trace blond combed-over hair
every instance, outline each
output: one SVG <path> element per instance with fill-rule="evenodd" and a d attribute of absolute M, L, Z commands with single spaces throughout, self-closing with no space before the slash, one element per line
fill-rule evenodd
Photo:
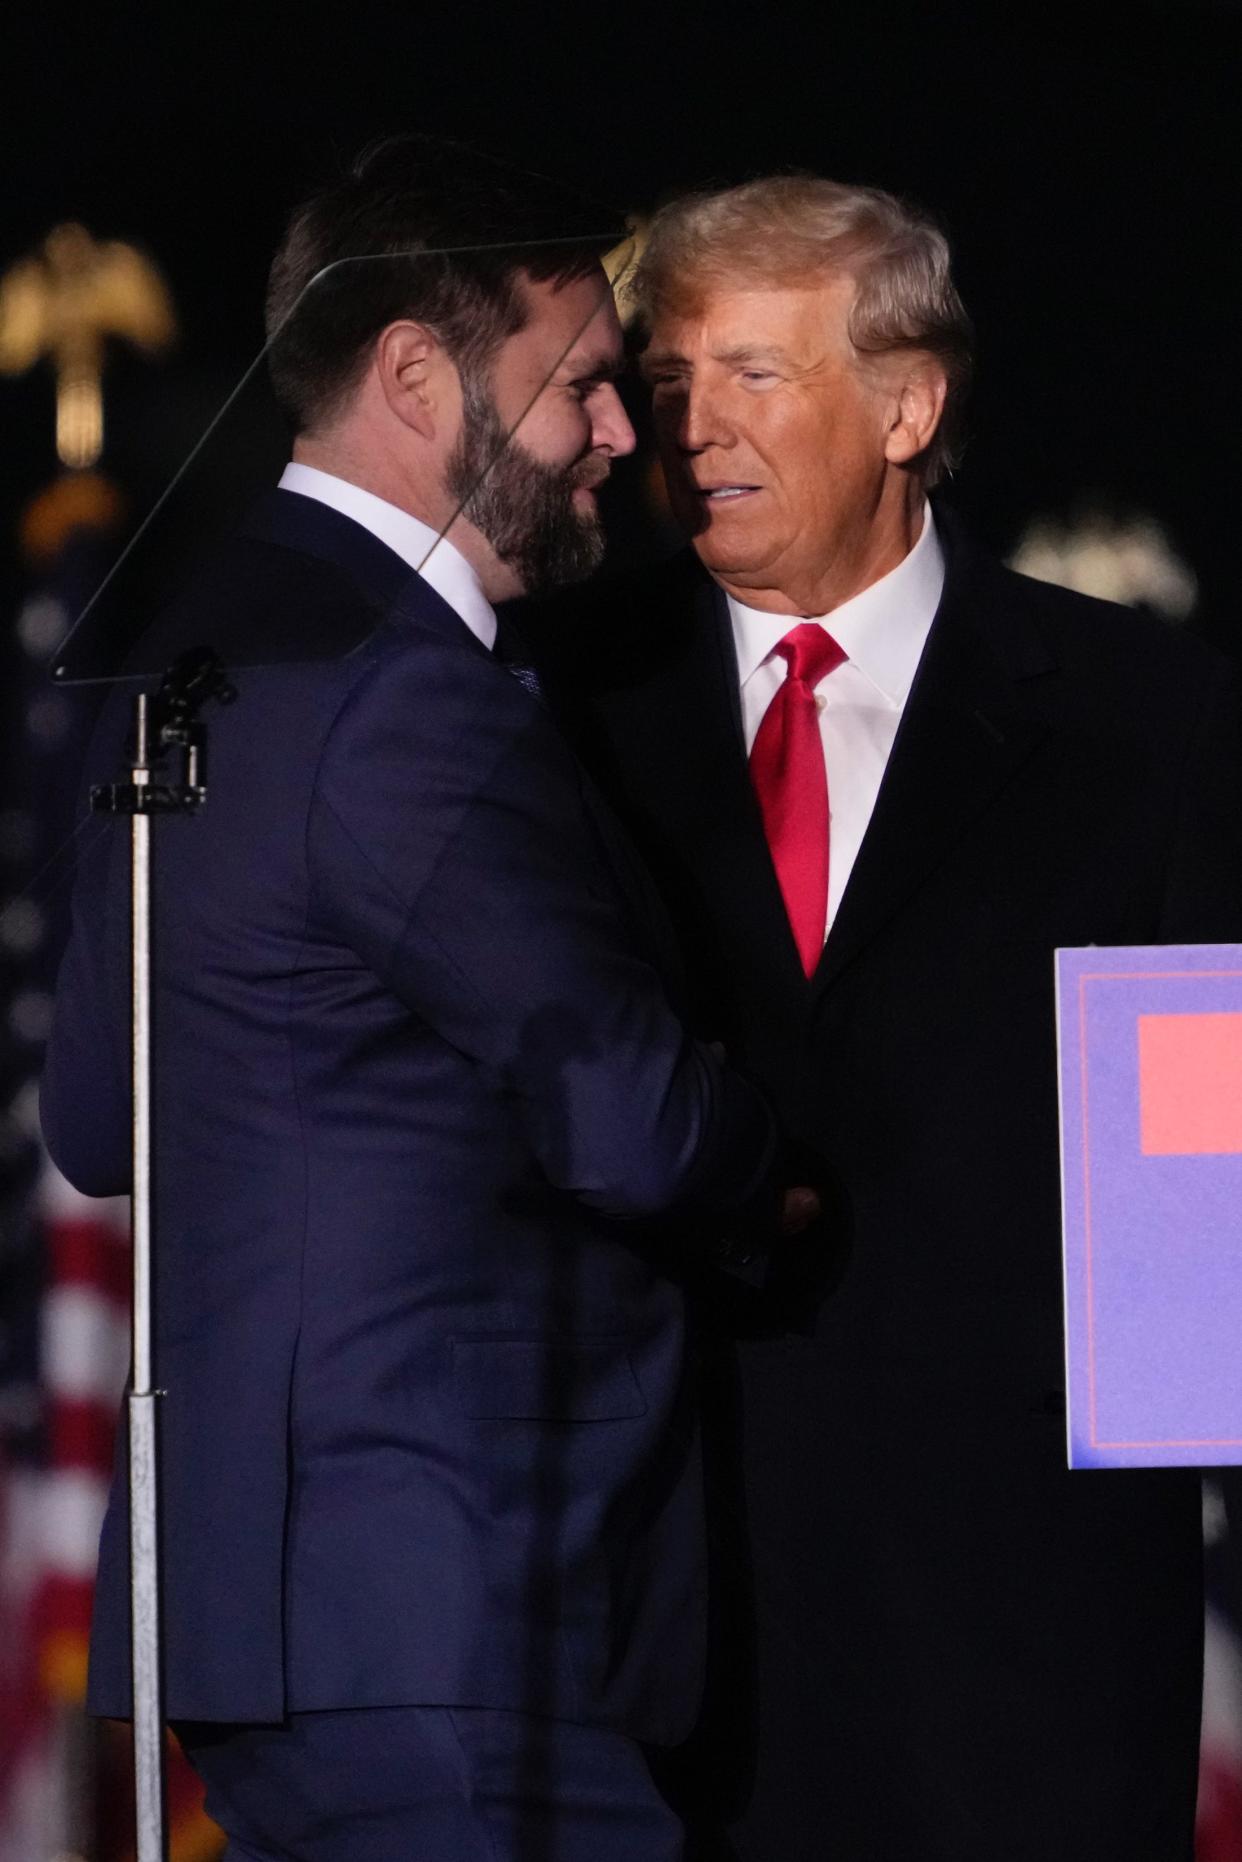
<path fill-rule="evenodd" d="M 856 286 L 847 326 L 851 344 L 860 357 L 873 358 L 904 351 L 928 353 L 942 366 L 948 384 L 943 416 L 925 457 L 927 483 L 933 486 L 958 462 L 962 444 L 962 410 L 971 375 L 973 334 L 970 321 L 952 279 L 949 243 L 929 217 L 884 191 L 804 174 L 786 174 L 757 179 L 733 188 L 694 193 L 670 201 L 654 215 L 629 292 L 640 321 L 647 326 L 660 311 L 688 304 L 706 287 L 749 284 L 790 285 L 822 277 L 851 276 Z"/>

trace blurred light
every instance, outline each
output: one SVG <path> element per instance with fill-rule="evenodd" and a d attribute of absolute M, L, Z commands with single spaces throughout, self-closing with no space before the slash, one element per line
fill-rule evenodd
<path fill-rule="evenodd" d="M 1010 567 L 1039 581 L 1056 584 L 1084 594 L 1130 606 L 1146 605 L 1173 622 L 1187 619 L 1199 595 L 1196 579 L 1156 520 L 1143 514 L 1117 520 L 1100 514 L 1090 514 L 1070 523 L 1038 518 L 1029 525 L 1010 559 Z"/>
<path fill-rule="evenodd" d="M 175 322 L 168 290 L 156 267 L 138 249 L 118 241 L 96 241 L 83 226 L 67 222 L 51 230 L 38 252 L 16 263 L 0 278 L 0 373 L 22 374 L 46 356 L 54 365 L 57 387 L 57 449 L 62 462 L 73 470 L 91 466 L 99 459 L 103 443 L 102 375 L 106 341 L 117 338 L 156 354 L 174 338 Z"/>
<path fill-rule="evenodd" d="M 103 412 L 102 387 L 99 375 L 62 376 L 57 400 L 56 421 L 56 442 L 58 457 L 70 469 L 81 469 L 95 464 L 101 455 L 103 443 Z"/>
<path fill-rule="evenodd" d="M 38 1139 L 41 1133 L 39 1114 L 39 1089 L 37 1080 L 30 1080 L 25 1083 L 10 1103 L 7 1116 L 15 1128 L 25 1133 L 28 1139 Z"/>
<path fill-rule="evenodd" d="M 39 1043 L 45 1041 L 50 1030 L 52 1013 L 52 998 L 46 991 L 26 990 L 16 995 L 11 1002 L 9 1016 L 10 1027 L 20 1040 L 31 1043 Z"/>
<path fill-rule="evenodd" d="M 43 1382 L 61 1398 L 112 1405 L 125 1380 L 130 1357 L 130 1333 L 128 1316 L 102 1299 L 93 1287 L 68 1284 L 56 1286 L 45 1296 L 42 1325 Z"/>
<path fill-rule="evenodd" d="M 101 533 L 115 529 L 125 517 L 125 501 L 116 487 L 103 475 L 85 470 L 63 474 L 37 494 L 21 516 L 20 539 L 23 552 L 36 569 L 53 568 L 75 532 Z"/>
<path fill-rule="evenodd" d="M 26 601 L 19 613 L 17 627 L 20 642 L 30 656 L 40 660 L 51 656 L 63 639 L 69 624 L 68 610 L 62 601 L 50 595 L 36 595 Z"/>
<path fill-rule="evenodd" d="M 46 929 L 44 916 L 39 907 L 29 900 L 18 898 L 0 912 L 0 946 L 13 955 L 25 956 L 35 952 L 42 940 Z"/>
<path fill-rule="evenodd" d="M 108 1496 L 108 1482 L 103 1476 L 81 1470 L 59 1468 L 47 1473 L 41 1495 L 41 1522 L 45 1560 L 52 1570 L 69 1577 L 93 1580 L 96 1568 L 98 1541 Z"/>

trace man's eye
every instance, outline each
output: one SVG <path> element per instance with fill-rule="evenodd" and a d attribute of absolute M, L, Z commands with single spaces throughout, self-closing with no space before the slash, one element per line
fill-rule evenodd
<path fill-rule="evenodd" d="M 764 384 L 772 381 L 776 378 L 771 371 L 755 369 L 741 370 L 741 378 L 746 382 L 753 384 Z"/>

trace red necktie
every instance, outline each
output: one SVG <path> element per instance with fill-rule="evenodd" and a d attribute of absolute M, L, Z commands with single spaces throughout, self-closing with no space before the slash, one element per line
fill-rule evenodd
<path fill-rule="evenodd" d="M 809 979 L 817 965 L 823 948 L 827 909 L 829 857 L 829 810 L 827 780 L 814 686 L 848 657 L 821 625 L 810 622 L 796 625 L 774 649 L 787 660 L 788 674 L 762 717 L 750 756 L 750 769 L 773 862 L 804 971 Z"/>

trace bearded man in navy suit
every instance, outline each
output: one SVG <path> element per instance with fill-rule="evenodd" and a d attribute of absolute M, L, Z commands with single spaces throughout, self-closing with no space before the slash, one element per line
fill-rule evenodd
<path fill-rule="evenodd" d="M 930 490 L 954 459 L 972 343 L 941 233 L 890 195 L 810 177 L 780 177 L 670 203 L 655 219 L 637 280 L 655 425 L 672 505 L 694 549 L 581 605 L 575 633 L 546 614 L 543 647 L 596 774 L 636 835 L 679 925 L 697 993 L 697 1026 L 754 1069 L 793 1132 L 822 1152 L 837 1182 L 830 1243 L 776 1260 L 761 1299 L 714 1299 L 718 1384 L 709 1413 L 718 1623 L 708 1714 L 679 1779 L 712 1862 L 1189 1862 L 1194 1817 L 1202 1636 L 1200 1492 L 1195 1472 L 1066 1472 L 1052 952 L 1060 946 L 1234 940 L 1242 935 L 1242 718 L 1233 674 L 1207 647 L 1146 617 L 1028 581 L 987 560 Z M 1010 418 L 1031 416 L 1013 381 Z"/>
<path fill-rule="evenodd" d="M 621 339 L 595 239 L 566 240 L 580 207 L 466 152 L 405 137 L 381 146 L 295 214 L 271 274 L 272 377 L 296 432 L 291 466 L 142 647 L 149 666 L 207 640 L 234 669 L 238 701 L 213 721 L 211 798 L 201 814 L 162 825 L 157 853 L 157 1376 L 161 1386 L 166 1701 L 237 1856 L 332 1862 L 522 1857 L 649 1862 L 681 1855 L 680 1827 L 654 1787 L 643 1748 L 683 1738 L 697 1711 L 703 1659 L 702 1541 L 695 1412 L 679 1276 L 735 1210 L 766 1199 L 775 1135 L 759 1093 L 684 1034 L 669 1004 L 671 940 L 636 860 L 539 700 L 495 655 L 497 599 L 585 573 L 601 553 L 594 489 L 634 440 L 613 385 Z M 121 837 L 106 836 L 83 870 L 42 1097 L 47 1141 L 66 1175 L 89 1194 L 128 1185 L 126 860 Z M 104 1526 L 89 1691 L 95 1712 L 128 1713 L 127 1503 L 122 1465 Z M 91 773 L 108 778 L 122 759 L 126 701 L 106 706 Z M 693 1209 L 660 1231 L 635 1219 Z"/>

